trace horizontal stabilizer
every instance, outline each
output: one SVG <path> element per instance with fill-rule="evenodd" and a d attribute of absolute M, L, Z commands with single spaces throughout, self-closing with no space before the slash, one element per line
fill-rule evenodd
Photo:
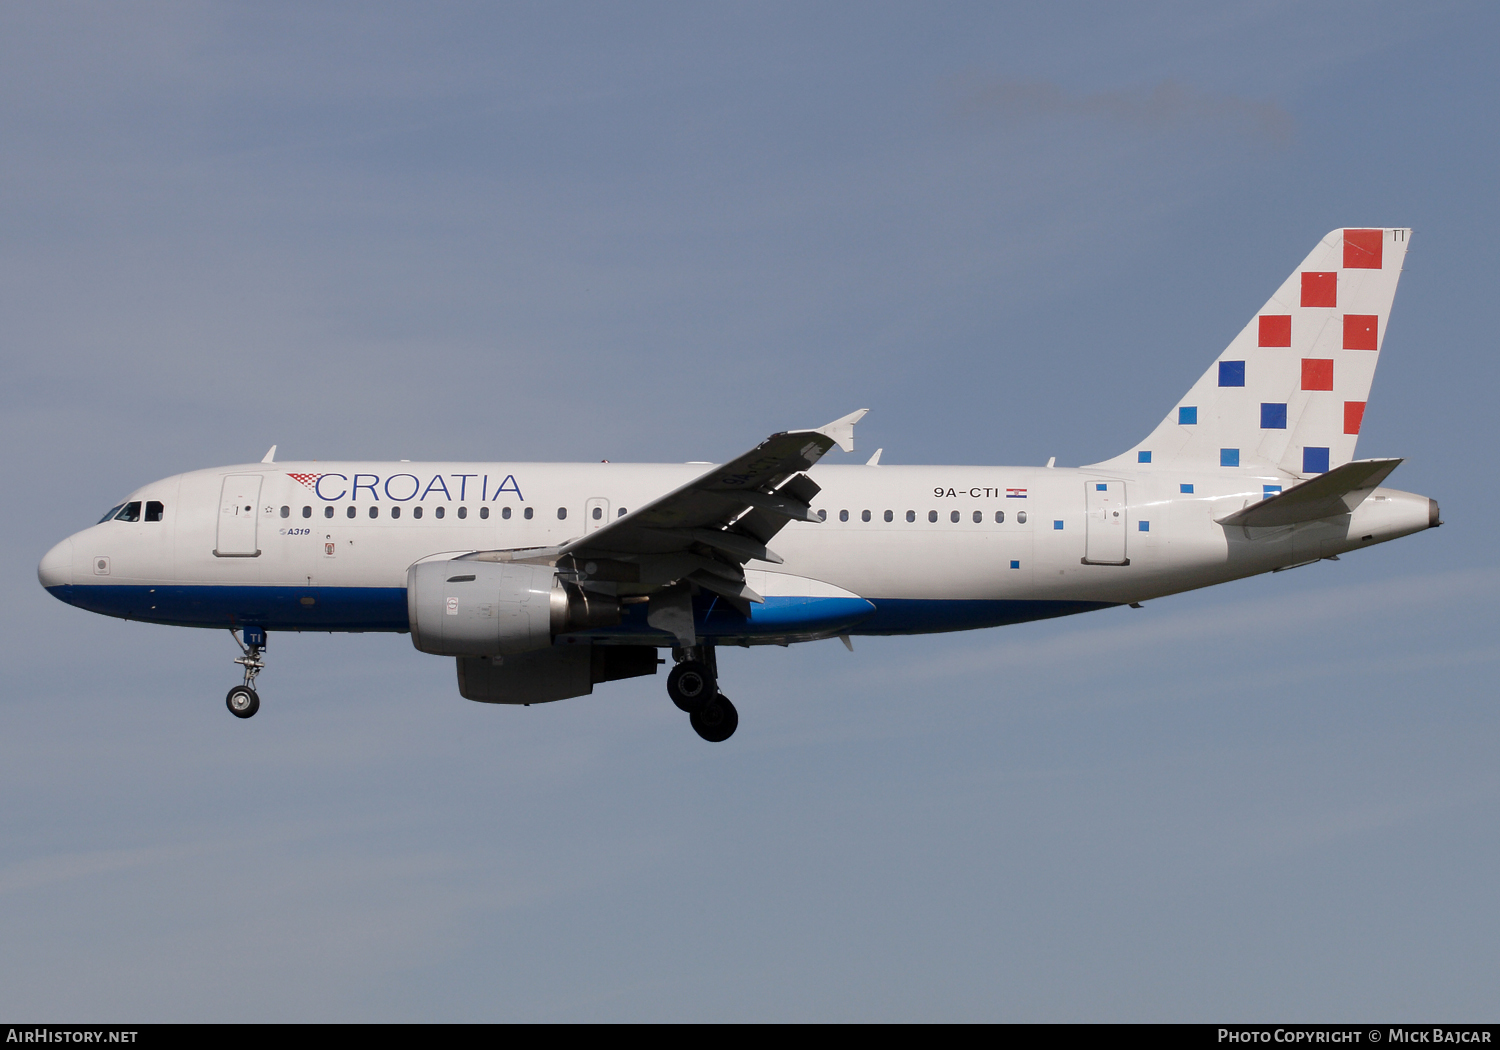
<path fill-rule="evenodd" d="M 1333 517 L 1352 512 L 1404 460 L 1397 458 L 1352 461 L 1238 511 L 1216 520 L 1219 524 L 1249 527 L 1276 527 Z"/>

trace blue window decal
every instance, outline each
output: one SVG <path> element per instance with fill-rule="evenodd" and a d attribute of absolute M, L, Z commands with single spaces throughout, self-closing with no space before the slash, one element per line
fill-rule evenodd
<path fill-rule="evenodd" d="M 1020 564 L 1019 560 L 1010 560 L 1010 569 L 1020 569 Z"/>
<path fill-rule="evenodd" d="M 1238 467 L 1240 464 L 1240 450 L 1236 448 L 1223 448 L 1220 452 L 1220 463 L 1221 467 Z"/>
<path fill-rule="evenodd" d="M 1180 492 L 1184 494 L 1192 494 L 1194 491 L 1194 485 L 1191 483 L 1185 483 L 1180 485 Z"/>
<path fill-rule="evenodd" d="M 1245 361 L 1220 361 L 1219 366 L 1219 379 L 1218 386 L 1223 387 L 1245 387 Z"/>
<path fill-rule="evenodd" d="M 1107 483 L 1096 483 L 1096 491 L 1107 491 L 1108 487 Z"/>
<path fill-rule="evenodd" d="M 1197 408 L 1195 407 L 1179 407 L 1178 412 L 1178 421 L 1179 425 L 1196 425 L 1197 421 Z"/>
<path fill-rule="evenodd" d="M 1149 532 L 1150 524 L 1148 520 L 1142 520 L 1138 522 L 1138 530 L 1142 532 Z"/>
<path fill-rule="evenodd" d="M 1282 491 L 1282 486 L 1278 485 L 1263 485 L 1263 499 L 1279 493 Z"/>
<path fill-rule="evenodd" d="M 1329 448 L 1304 447 L 1303 473 L 1324 473 L 1329 470 L 1330 454 Z"/>
<path fill-rule="evenodd" d="M 1062 530 L 1064 527 L 1064 522 L 1061 520 L 1053 520 L 1053 526 L 1054 530 Z"/>
<path fill-rule="evenodd" d="M 1287 429 L 1287 405 L 1283 403 L 1261 403 L 1261 429 Z"/>
<path fill-rule="evenodd" d="M 1152 455 L 1151 451 L 1138 451 L 1138 463 L 1150 463 L 1152 460 Z"/>

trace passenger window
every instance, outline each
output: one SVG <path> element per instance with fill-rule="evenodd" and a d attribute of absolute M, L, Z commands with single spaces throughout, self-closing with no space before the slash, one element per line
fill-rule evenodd
<path fill-rule="evenodd" d="M 479 515 L 481 519 L 488 519 L 490 512 L 490 508 L 487 506 L 481 506 Z"/>
<path fill-rule="evenodd" d="M 849 519 L 849 515 L 847 510 L 841 510 L 839 514 L 839 520 L 842 522 L 847 522 Z"/>
<path fill-rule="evenodd" d="M 928 518 L 929 522 L 935 523 L 938 519 L 938 512 L 934 510 L 929 512 Z"/>
<path fill-rule="evenodd" d="M 623 517 L 627 513 L 627 509 L 621 506 L 617 511 L 617 517 Z"/>
<path fill-rule="evenodd" d="M 1027 511 L 1018 511 L 1016 518 L 1018 523 L 1023 524 L 1027 521 Z"/>
<path fill-rule="evenodd" d="M 467 506 L 460 506 L 457 510 L 457 516 L 461 519 L 466 519 L 467 515 Z"/>
<path fill-rule="evenodd" d="M 511 516 L 511 508 L 507 506 L 501 509 L 501 517 L 508 520 Z"/>
<path fill-rule="evenodd" d="M 884 521 L 888 523 L 893 521 L 893 512 L 890 510 L 886 510 L 884 513 Z"/>
<path fill-rule="evenodd" d="M 957 523 L 960 519 L 960 512 L 956 511 L 952 511 L 950 515 L 950 522 Z"/>
<path fill-rule="evenodd" d="M 413 507 L 413 519 L 420 519 L 423 517 L 424 509 L 420 506 Z"/>
<path fill-rule="evenodd" d="M 440 505 L 436 507 L 434 513 L 436 518 L 441 519 L 445 517 L 445 507 Z"/>
<path fill-rule="evenodd" d="M 983 516 L 982 512 L 976 510 L 973 514 L 973 520 L 976 524 L 982 522 Z"/>
<path fill-rule="evenodd" d="M 391 519 L 399 519 L 401 515 L 401 509 L 398 505 L 391 508 Z"/>
<path fill-rule="evenodd" d="M 302 509 L 302 518 L 310 518 L 312 515 L 312 507 L 305 505 Z"/>
<path fill-rule="evenodd" d="M 325 509 L 324 514 L 325 518 L 332 518 L 334 515 L 334 508 L 330 505 L 324 507 Z"/>
<path fill-rule="evenodd" d="M 158 501 L 147 501 L 146 508 L 145 521 L 150 522 L 159 522 L 163 520 L 164 510 L 164 504 Z"/>
<path fill-rule="evenodd" d="M 379 512 L 379 508 L 372 505 L 369 509 L 368 516 L 372 519 L 378 518 Z"/>
<path fill-rule="evenodd" d="M 346 518 L 352 519 L 356 517 L 356 507 L 351 505 L 347 507 L 346 514 Z"/>
<path fill-rule="evenodd" d="M 559 507 L 557 511 L 557 516 L 559 520 L 565 520 L 567 516 L 567 511 L 566 507 Z"/>
<path fill-rule="evenodd" d="M 817 515 L 820 521 L 826 522 L 827 518 L 827 513 L 826 509 L 821 509 L 817 511 Z"/>
<path fill-rule="evenodd" d="M 916 521 L 916 516 L 914 510 L 908 510 L 906 513 L 906 521 L 910 523 Z"/>
<path fill-rule="evenodd" d="M 862 521 L 867 522 L 871 521 L 871 512 L 868 510 L 864 510 L 861 517 Z"/>
<path fill-rule="evenodd" d="M 290 515 L 290 506 L 283 505 L 280 509 L 280 518 L 288 518 Z"/>
<path fill-rule="evenodd" d="M 595 520 L 602 520 L 603 512 L 601 507 L 596 506 L 592 510 L 592 518 Z"/>
<path fill-rule="evenodd" d="M 140 501 L 133 501 L 123 505 L 119 511 L 115 516 L 115 520 L 130 522 L 136 522 L 140 520 L 141 510 L 142 505 Z"/>
<path fill-rule="evenodd" d="M 997 524 L 1005 522 L 1005 511 L 997 511 L 995 514 L 995 520 Z"/>
<path fill-rule="evenodd" d="M 530 507 L 526 507 L 523 512 L 523 516 L 526 520 L 530 520 L 533 518 L 534 508 Z"/>

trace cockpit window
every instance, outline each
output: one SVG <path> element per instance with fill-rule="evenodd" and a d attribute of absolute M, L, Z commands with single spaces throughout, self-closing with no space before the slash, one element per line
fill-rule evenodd
<path fill-rule="evenodd" d="M 163 503 L 154 500 L 146 502 L 145 522 L 159 522 L 163 520 L 164 508 Z"/>
<path fill-rule="evenodd" d="M 102 523 L 110 520 L 123 508 L 124 504 L 112 506 L 100 519 L 98 523 Z"/>
<path fill-rule="evenodd" d="M 132 501 L 123 505 L 119 511 L 115 516 L 115 520 L 130 522 L 136 522 L 140 520 L 142 505 L 140 501 Z"/>

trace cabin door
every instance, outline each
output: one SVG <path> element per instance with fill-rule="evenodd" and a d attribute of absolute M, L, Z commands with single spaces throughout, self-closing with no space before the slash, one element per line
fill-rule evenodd
<path fill-rule="evenodd" d="M 259 497 L 262 480 L 262 475 L 228 475 L 223 482 L 217 530 L 217 540 L 214 554 L 220 557 L 256 557 L 260 552 L 257 543 L 257 523 L 259 516 Z"/>
<path fill-rule="evenodd" d="M 1087 512 L 1086 517 L 1086 547 L 1084 561 L 1091 564 L 1125 565 L 1129 563 L 1126 554 L 1127 519 L 1124 481 L 1086 481 Z"/>

